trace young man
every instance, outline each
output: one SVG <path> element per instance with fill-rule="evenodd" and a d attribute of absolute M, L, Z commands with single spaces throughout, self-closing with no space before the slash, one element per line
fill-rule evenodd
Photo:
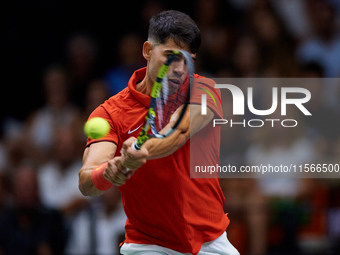
<path fill-rule="evenodd" d="M 113 185 L 118 185 L 121 192 L 124 209 L 128 218 L 126 224 L 126 239 L 121 249 L 123 255 L 138 254 L 195 254 L 237 255 L 237 251 L 228 241 L 225 230 L 230 222 L 223 211 L 224 198 L 217 178 L 190 178 L 190 145 L 196 149 L 198 158 L 210 158 L 212 163 L 218 163 L 219 145 L 219 128 L 212 128 L 211 121 L 215 115 L 222 117 L 221 107 L 208 100 L 207 115 L 201 115 L 201 108 L 199 99 L 192 98 L 190 108 L 176 131 L 165 139 L 149 139 L 142 147 L 141 151 L 135 151 L 130 148 L 143 125 L 150 100 L 150 93 L 160 67 L 166 60 L 169 51 L 182 49 L 188 51 L 194 59 L 201 42 L 200 32 L 193 20 L 185 14 L 177 11 L 165 11 L 153 17 L 150 21 L 148 39 L 143 46 L 143 55 L 147 62 L 147 67 L 136 71 L 131 78 L 126 89 L 109 99 L 92 113 L 90 118 L 98 116 L 108 120 L 111 127 L 109 134 L 100 140 L 88 140 L 84 155 L 83 166 L 79 174 L 79 188 L 84 195 L 100 195 Z M 185 70 L 175 70 L 185 78 Z M 198 136 L 201 131 L 206 135 Z M 216 142 L 207 143 L 208 139 Z M 176 111 L 172 117 L 176 118 Z"/>

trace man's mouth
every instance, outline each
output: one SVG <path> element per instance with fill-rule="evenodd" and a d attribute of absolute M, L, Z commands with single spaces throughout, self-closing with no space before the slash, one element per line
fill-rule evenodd
<path fill-rule="evenodd" d="M 175 78 L 168 78 L 168 82 L 171 82 L 172 85 L 176 86 L 176 87 L 181 85 L 181 81 L 179 79 Z"/>

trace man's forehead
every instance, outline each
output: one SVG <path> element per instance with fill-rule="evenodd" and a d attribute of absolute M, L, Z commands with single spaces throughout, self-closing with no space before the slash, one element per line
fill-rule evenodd
<path fill-rule="evenodd" d="M 176 43 L 173 39 L 169 38 L 165 43 L 161 44 L 153 43 L 153 45 L 158 46 L 163 50 L 161 51 L 166 51 L 181 50 L 185 50 L 189 52 L 190 52 L 190 46 L 183 42 Z"/>
<path fill-rule="evenodd" d="M 181 42 L 179 46 L 173 39 L 168 39 L 166 43 L 162 44 L 158 44 L 157 46 L 159 46 L 162 52 L 166 53 L 170 53 L 175 50 L 184 50 L 188 52 L 189 52 L 193 59 L 196 59 L 196 54 L 191 53 L 189 45 L 186 44 L 182 42 Z"/>

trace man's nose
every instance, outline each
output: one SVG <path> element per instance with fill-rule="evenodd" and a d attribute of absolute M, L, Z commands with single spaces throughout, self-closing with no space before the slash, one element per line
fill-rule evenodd
<path fill-rule="evenodd" d="M 173 69 L 176 74 L 179 75 L 183 75 L 185 73 L 186 69 L 186 67 L 185 60 L 179 60 L 181 61 L 176 61 L 176 63 L 174 63 L 174 69 Z"/>

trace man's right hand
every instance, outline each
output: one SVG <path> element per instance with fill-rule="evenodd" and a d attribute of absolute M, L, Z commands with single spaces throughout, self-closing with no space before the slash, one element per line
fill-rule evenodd
<path fill-rule="evenodd" d="M 121 186 L 121 185 L 125 184 L 126 180 L 130 178 L 134 173 L 133 169 L 127 172 L 126 168 L 122 165 L 122 157 L 116 157 L 108 161 L 108 164 L 104 171 L 104 178 L 112 183 L 117 186 Z"/>
<path fill-rule="evenodd" d="M 142 146 L 140 150 L 136 150 L 131 147 L 133 143 L 137 140 L 135 137 L 131 137 L 124 141 L 121 151 L 122 158 L 121 162 L 124 167 L 128 168 L 130 173 L 131 170 L 136 170 L 144 164 L 145 164 L 149 155 L 148 150 L 144 147 Z"/>

